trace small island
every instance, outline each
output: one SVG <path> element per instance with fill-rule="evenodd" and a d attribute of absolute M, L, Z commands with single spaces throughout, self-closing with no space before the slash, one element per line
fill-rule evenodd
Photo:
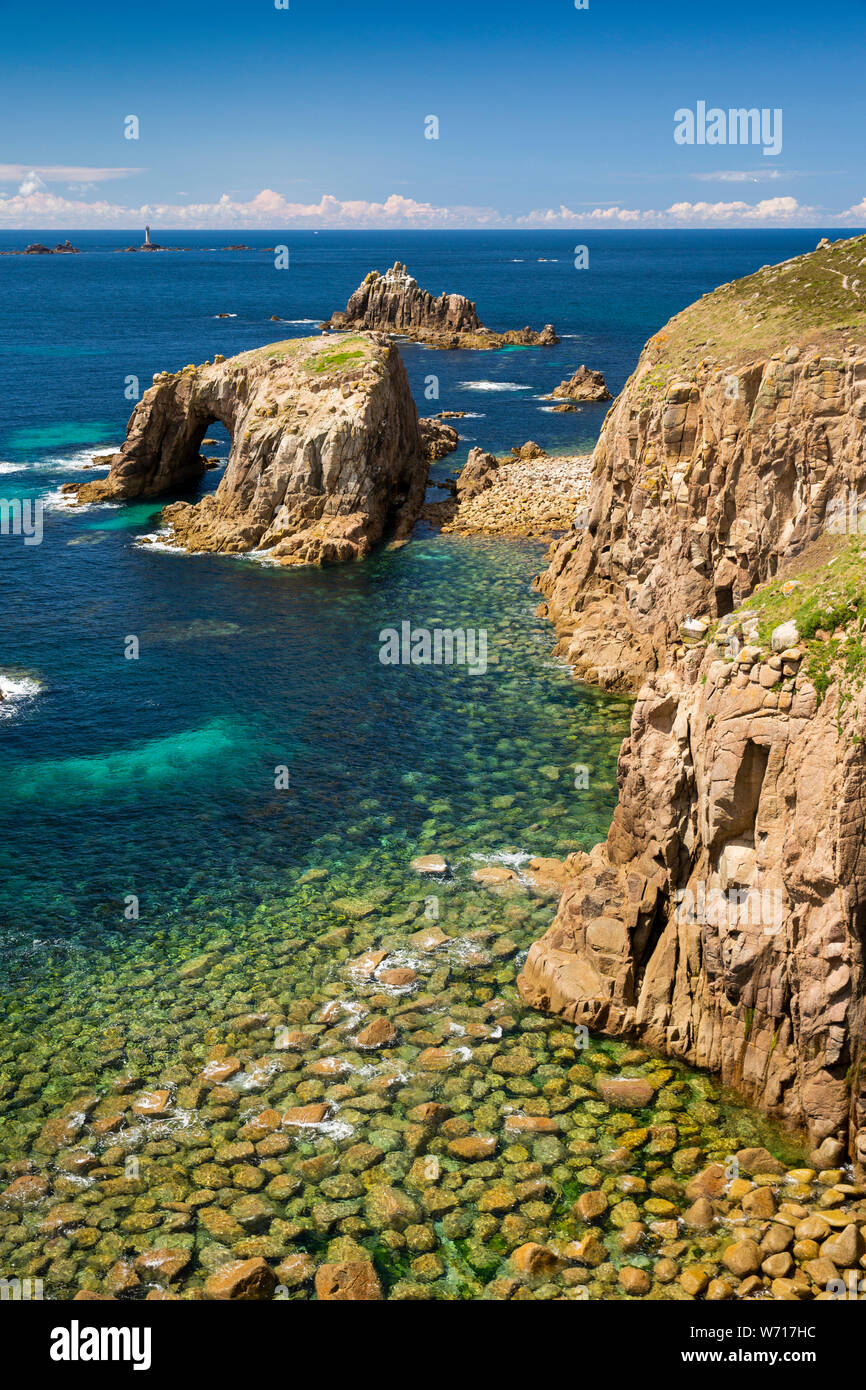
<path fill-rule="evenodd" d="M 580 401 L 599 402 L 608 401 L 612 398 L 602 373 L 588 368 L 581 364 L 571 378 L 560 383 L 546 398 L 567 401 Z"/>
<path fill-rule="evenodd" d="M 379 331 L 440 349 L 494 350 L 507 345 L 528 346 L 550 346 L 559 342 L 552 324 L 546 324 L 539 333 L 527 327 L 498 333 L 485 327 L 480 320 L 475 303 L 462 295 L 444 293 L 436 298 L 421 288 L 402 263 L 397 262 L 384 275 L 373 269 L 350 298 L 345 311 L 336 313 L 320 326 L 327 331 Z"/>

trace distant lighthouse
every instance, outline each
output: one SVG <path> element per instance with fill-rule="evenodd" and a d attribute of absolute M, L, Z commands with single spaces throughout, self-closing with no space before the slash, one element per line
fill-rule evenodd
<path fill-rule="evenodd" d="M 141 245 L 139 249 L 143 251 L 158 251 L 163 249 L 158 243 L 154 243 L 151 239 L 150 232 L 151 230 L 149 224 L 145 229 L 145 240 Z"/>

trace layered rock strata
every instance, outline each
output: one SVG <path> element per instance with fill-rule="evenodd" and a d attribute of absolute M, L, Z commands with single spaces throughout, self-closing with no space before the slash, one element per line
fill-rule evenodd
<path fill-rule="evenodd" d="M 163 510 L 173 541 L 192 551 L 266 552 L 269 559 L 288 564 L 349 560 L 362 555 L 385 536 L 403 537 L 409 533 L 423 502 L 427 465 L 407 375 L 396 348 L 382 337 L 348 335 L 333 339 L 297 339 L 157 377 L 132 414 L 123 448 L 113 459 L 107 478 L 72 487 L 80 502 L 119 501 L 183 492 L 199 482 L 206 465 L 199 448 L 214 420 L 222 422 L 233 438 L 228 464 L 217 491 L 195 503 L 177 502 Z"/>
<path fill-rule="evenodd" d="M 321 327 L 332 330 L 372 330 L 401 336 L 436 348 L 493 349 L 508 345 L 552 345 L 559 341 L 552 325 L 548 324 L 539 333 L 527 328 L 496 333 L 484 327 L 479 318 L 475 303 L 461 295 L 444 293 L 435 298 L 419 286 L 403 264 L 398 262 L 384 274 L 372 270 L 350 298 L 345 311 L 336 313 Z"/>
<path fill-rule="evenodd" d="M 863 954 L 866 929 L 866 759 L 863 752 L 866 592 L 858 507 L 849 504 L 866 486 L 866 357 L 855 270 L 866 255 L 866 239 L 858 237 L 724 287 L 682 314 L 651 342 L 606 423 L 594 459 L 594 499 L 580 534 L 557 545 L 541 585 L 577 673 L 613 688 L 641 688 L 618 770 L 619 800 L 607 841 L 568 863 L 572 876 L 552 927 L 530 952 L 518 985 L 525 1001 L 612 1035 L 633 1034 L 651 1046 L 712 1070 L 783 1121 L 806 1130 L 813 1143 L 838 1142 L 858 1164 L 866 1164 L 866 1083 L 861 1060 L 866 1024 Z M 724 354 L 697 358 L 717 337 Z M 853 514 L 855 538 L 839 534 Z"/>

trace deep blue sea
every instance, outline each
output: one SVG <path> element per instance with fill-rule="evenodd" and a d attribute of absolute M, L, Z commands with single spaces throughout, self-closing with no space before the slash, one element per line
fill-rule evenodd
<path fill-rule="evenodd" d="M 552 453 L 591 449 L 607 407 L 591 404 L 559 416 L 540 398 L 582 362 L 603 371 L 613 393 L 621 389 L 647 337 L 675 312 L 717 284 L 815 246 L 819 232 L 600 233 L 589 236 L 590 268 L 574 269 L 574 233 L 153 233 L 156 241 L 185 249 L 145 255 L 117 251 L 142 239 L 138 232 L 69 232 L 80 256 L 0 258 L 0 497 L 47 498 L 43 545 L 0 536 L 0 671 L 25 672 L 40 684 L 38 697 L 6 709 L 0 723 L 2 902 L 7 925 L 24 933 L 112 922 L 127 891 L 162 905 L 191 876 L 211 876 L 214 892 L 229 867 L 249 884 L 304 857 L 322 825 L 338 831 L 374 782 L 407 831 L 413 820 L 400 795 L 401 777 L 425 764 L 457 794 L 476 779 L 445 734 L 460 735 L 442 685 L 416 674 L 383 679 L 373 638 L 390 619 L 435 615 L 476 626 L 516 623 L 535 663 L 514 673 L 529 686 L 547 683 L 572 714 L 579 699 L 564 675 L 545 664 L 550 635 L 533 620 L 530 581 L 544 559 L 540 546 L 423 537 L 412 547 L 345 571 L 276 573 L 233 559 L 148 553 L 133 542 L 154 527 L 158 503 L 70 512 L 57 493 L 96 453 L 119 445 L 130 410 L 129 377 L 146 389 L 154 373 L 311 331 L 345 301 L 367 271 L 403 260 L 423 287 L 467 293 L 493 329 L 553 321 L 563 339 L 555 348 L 473 353 L 402 347 L 420 413 L 461 409 L 461 451 L 437 466 L 449 473 L 475 443 L 499 452 L 532 437 Z M 484 706 L 491 746 L 522 733 L 523 707 L 512 723 L 496 721 L 495 678 L 468 678 L 447 688 Z M 287 762 L 293 769 L 291 797 L 263 797 L 270 768 Z M 64 239 L 65 234 L 0 232 L 0 249 Z M 289 246 L 289 267 L 278 271 L 266 247 Z M 124 638 L 140 637 L 140 660 L 124 660 Z M 517 657 L 503 639 L 497 678 Z M 438 377 L 438 400 L 424 399 L 431 373 Z M 226 457 L 226 438 L 209 452 Z M 220 249 L 240 241 L 251 251 Z"/>
<path fill-rule="evenodd" d="M 153 1083 L 172 1058 L 178 1011 L 158 982 L 197 950 L 233 950 L 232 996 L 199 994 L 191 1021 L 214 1041 L 221 1016 L 276 990 L 272 971 L 284 937 L 307 941 L 355 918 L 345 903 L 389 904 L 389 926 L 421 893 L 408 864 L 415 853 L 445 853 L 454 919 L 486 923 L 492 907 L 470 876 L 478 862 L 521 865 L 529 854 L 560 855 L 603 839 L 615 804 L 617 751 L 628 725 L 629 702 L 577 686 L 550 653 L 554 635 L 536 615 L 532 581 L 545 559 L 539 544 L 419 534 L 409 544 L 350 567 L 283 571 L 240 558 L 179 555 L 135 544 L 156 527 L 160 503 L 71 509 L 58 490 L 124 437 L 131 376 L 146 390 L 152 374 L 309 332 L 344 303 L 366 273 L 402 260 L 424 288 L 467 293 L 493 330 L 553 322 L 563 340 L 555 348 L 476 353 L 401 347 L 421 414 L 463 410 L 461 450 L 437 467 L 448 474 L 475 443 L 498 453 L 532 438 L 552 453 L 589 451 L 598 437 L 605 405 L 555 415 L 541 398 L 581 363 L 602 371 L 613 394 L 622 388 L 646 339 L 676 312 L 715 285 L 815 247 L 820 231 L 636 233 L 152 233 L 171 250 L 145 256 L 118 252 L 142 239 L 142 231 L 69 233 L 79 256 L 0 257 L 0 499 L 44 499 L 43 543 L 0 535 L 0 752 L 0 965 L 5 1016 L 0 1075 L 11 1076 L 12 1133 L 0 1153 L 26 1152 L 43 1119 L 79 1085 L 106 1086 L 114 1069 L 135 1065 Z M 488 630 L 488 671 L 382 667 L 378 631 L 405 621 Z M 525 945 L 550 922 L 553 905 L 532 900 L 522 924 Z M 38 240 L 54 245 L 66 232 L 0 233 L 0 251 Z M 279 271 L 267 247 L 289 246 L 290 267 Z M 590 768 L 589 788 L 575 792 L 573 765 Z M 574 247 L 589 244 L 590 268 L 575 270 Z M 298 979 L 299 990 L 328 977 L 325 965 Z M 513 990 L 513 962 L 490 986 Z M 438 398 L 424 398 L 431 374 L 438 378 Z M 126 659 L 130 636 L 138 639 L 139 659 Z M 228 438 L 205 451 L 226 458 Z"/>

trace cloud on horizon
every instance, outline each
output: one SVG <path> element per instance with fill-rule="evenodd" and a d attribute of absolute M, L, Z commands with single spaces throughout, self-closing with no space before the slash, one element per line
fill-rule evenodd
<path fill-rule="evenodd" d="M 154 203 L 131 207 L 102 200 L 88 201 L 49 191 L 45 173 L 57 174 L 59 166 L 34 167 L 0 165 L 0 183 L 5 171 L 14 170 L 23 180 L 17 192 L 0 197 L 0 227 L 7 229 L 69 229 L 132 228 L 148 223 L 170 229 L 275 229 L 281 227 L 334 229 L 443 228 L 574 228 L 608 227 L 797 226 L 856 225 L 866 223 L 866 199 L 837 214 L 799 203 L 793 196 L 781 196 L 750 203 L 743 201 L 680 201 L 663 210 L 627 208 L 616 204 L 581 212 L 566 207 L 537 209 L 523 215 L 503 215 L 493 208 L 466 206 L 445 207 L 393 194 L 383 201 L 341 200 L 326 194 L 316 203 L 291 202 L 273 189 L 264 189 L 249 201 L 237 201 L 225 194 L 212 203 Z M 139 171 L 125 170 L 96 170 L 63 166 L 65 178 L 76 173 L 83 184 Z"/>
<path fill-rule="evenodd" d="M 0 183 L 13 182 L 23 179 L 39 178 L 43 183 L 67 183 L 90 184 L 133 176 L 143 171 L 139 168 L 54 165 L 0 164 Z"/>

